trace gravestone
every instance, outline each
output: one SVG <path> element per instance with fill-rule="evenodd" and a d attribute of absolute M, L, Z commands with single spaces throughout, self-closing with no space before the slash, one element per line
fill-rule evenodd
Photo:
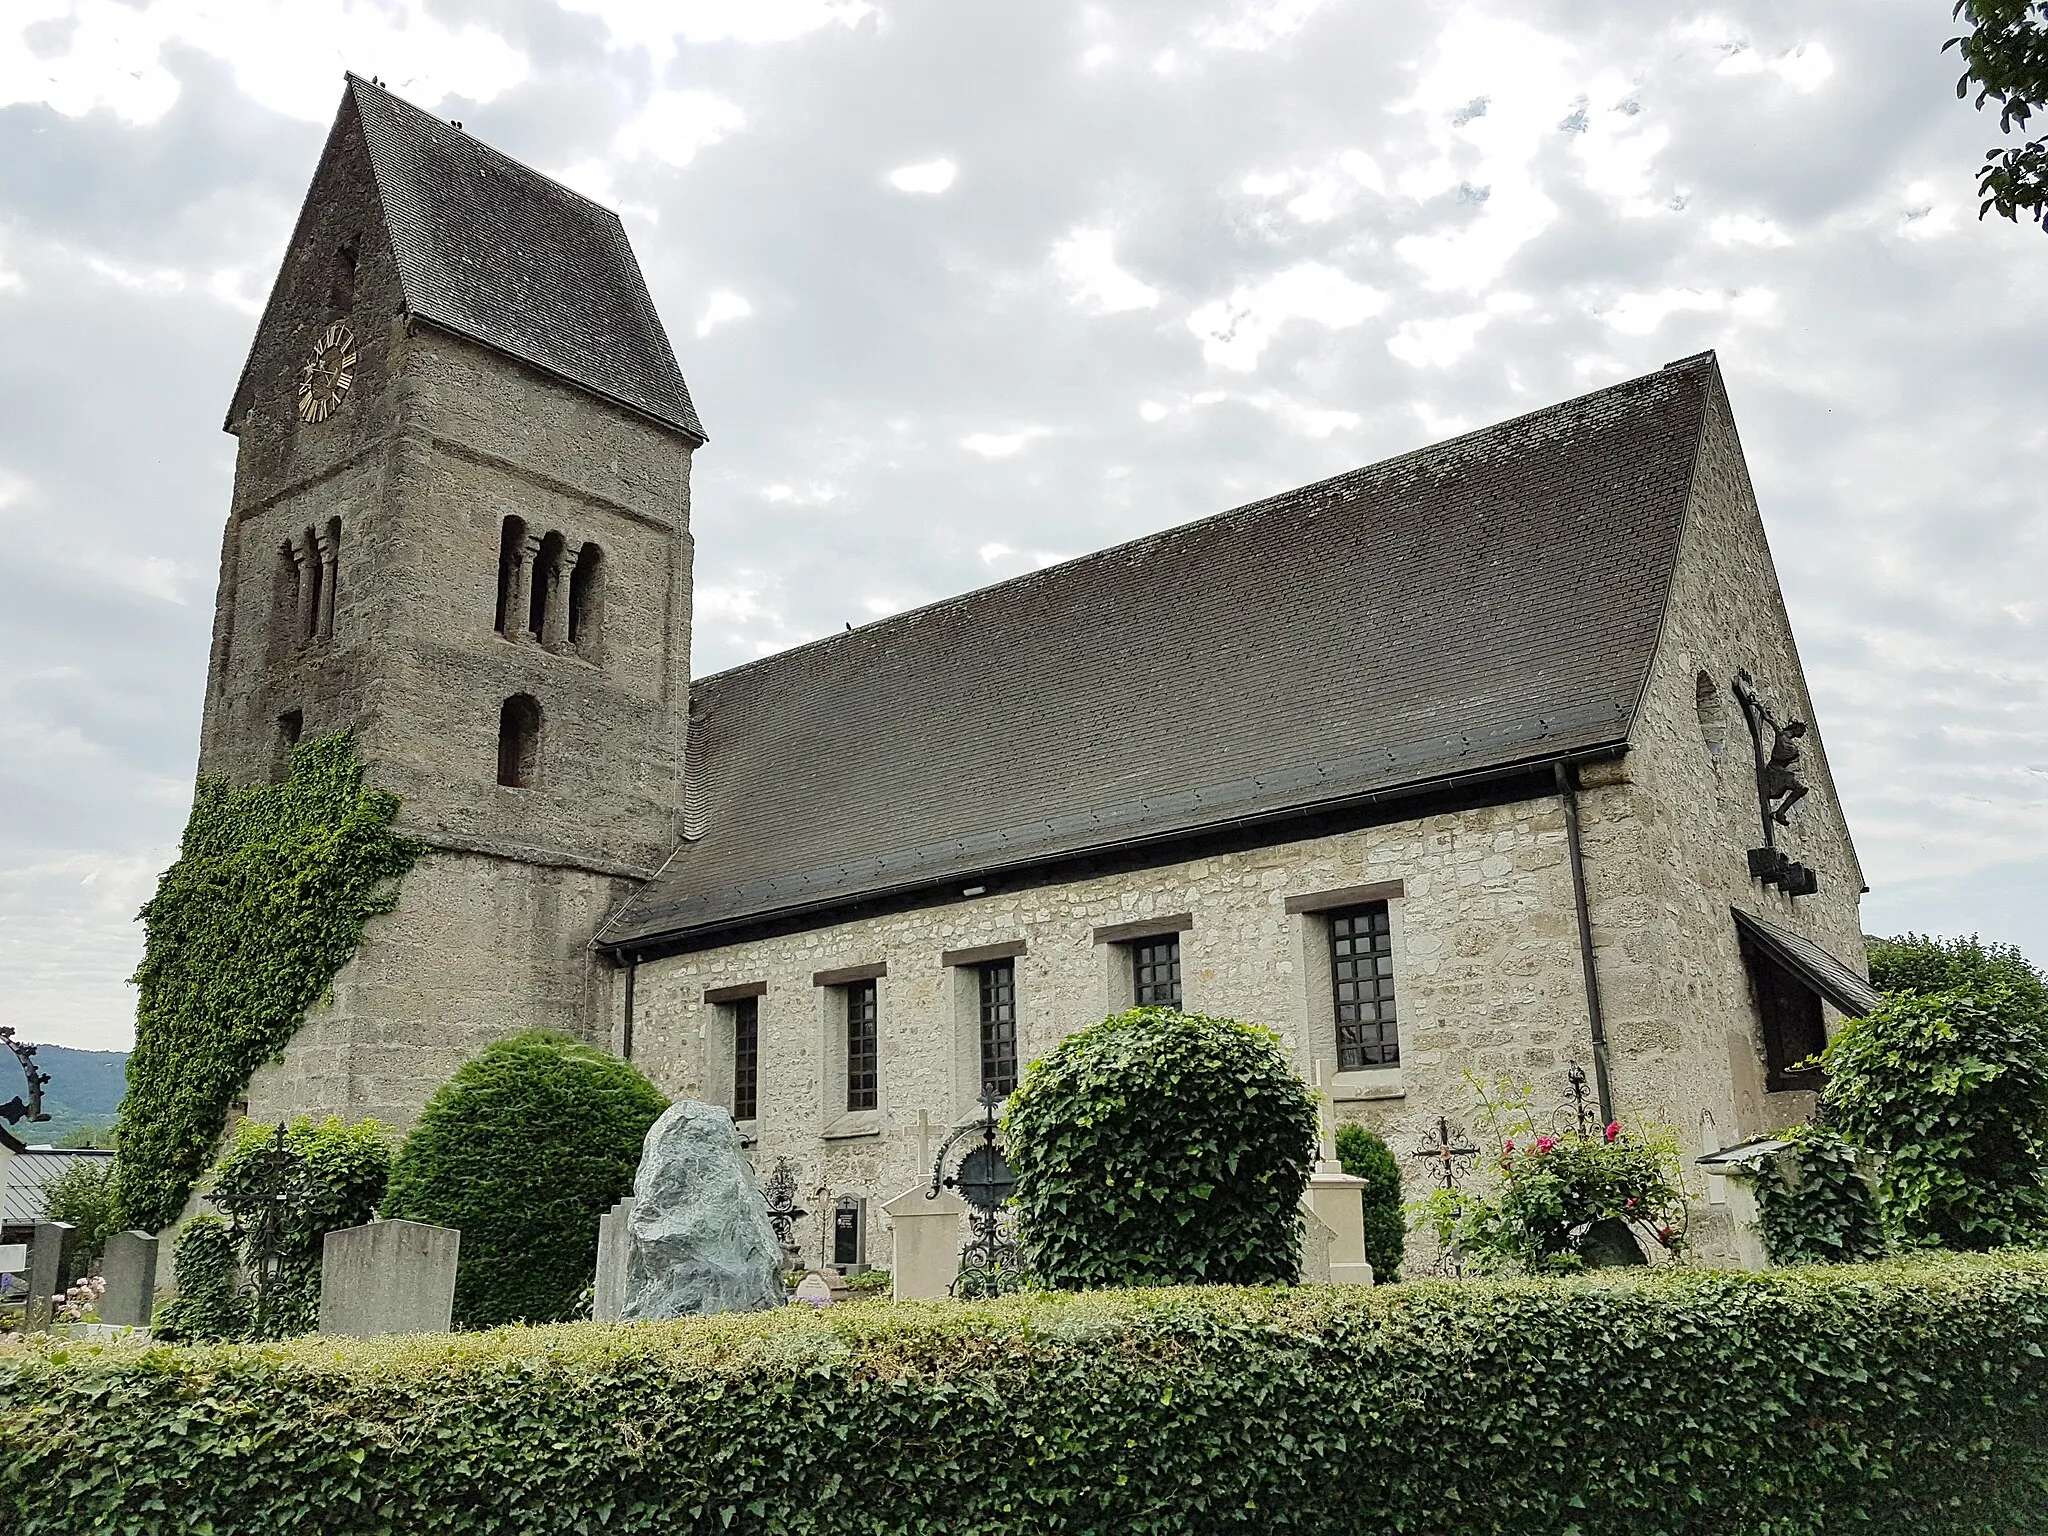
<path fill-rule="evenodd" d="M 834 1304 L 838 1298 L 832 1283 L 825 1273 L 814 1270 L 805 1275 L 795 1288 L 792 1299 L 793 1303 L 810 1305 L 815 1308 Z"/>
<path fill-rule="evenodd" d="M 928 1185 L 918 1184 L 883 1203 L 882 1209 L 889 1218 L 893 1236 L 893 1252 L 890 1262 L 892 1297 L 898 1300 L 947 1298 L 960 1265 L 962 1200 L 949 1189 L 941 1189 L 937 1197 L 927 1198 Z"/>
<path fill-rule="evenodd" d="M 135 1230 L 113 1234 L 107 1241 L 101 1268 L 106 1287 L 96 1309 L 102 1323 L 122 1327 L 146 1328 L 152 1324 L 158 1256 L 158 1238 Z"/>
<path fill-rule="evenodd" d="M 28 1331 L 48 1331 L 55 1323 L 55 1296 L 64 1288 L 71 1239 L 75 1229 L 69 1223 L 39 1222 L 34 1226 L 29 1258 L 30 1288 L 24 1327 Z"/>
<path fill-rule="evenodd" d="M 461 1233 L 454 1229 L 403 1220 L 380 1220 L 361 1226 L 328 1232 L 324 1238 L 319 1318 L 320 1334 L 361 1338 L 414 1333 L 449 1332 Z"/>
<path fill-rule="evenodd" d="M 780 1247 L 756 1181 L 729 1113 L 721 1107 L 683 1100 L 671 1106 L 646 1133 L 628 1226 L 631 1237 L 622 1320 L 654 1320 L 690 1315 L 781 1307 L 785 1300 Z"/>
<path fill-rule="evenodd" d="M 866 1245 L 867 1203 L 864 1197 L 842 1194 L 833 1207 L 833 1265 L 844 1272 L 857 1272 L 867 1268 Z"/>
<path fill-rule="evenodd" d="M 623 1198 L 600 1218 L 593 1295 L 593 1318 L 598 1321 L 614 1322 L 620 1320 L 625 1302 L 630 1244 L 630 1217 L 635 1204 L 631 1195 Z"/>

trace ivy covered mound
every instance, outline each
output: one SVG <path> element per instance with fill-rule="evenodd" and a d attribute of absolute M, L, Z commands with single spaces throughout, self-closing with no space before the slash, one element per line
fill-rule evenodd
<path fill-rule="evenodd" d="M 2032 1256 L 1742 1275 L 1635 1269 L 1627 1278 L 1265 1290 L 1169 1289 L 776 1311 L 656 1324 L 583 1324 L 404 1339 L 176 1349 L 50 1344 L 0 1348 L 0 1528 L 24 1536 L 91 1531 L 211 1531 L 216 1535 L 708 1532 L 907 1536 L 927 1532 L 1252 1536 L 1355 1533 L 1940 1533 L 2048 1530 L 2048 1259 Z"/>
<path fill-rule="evenodd" d="M 357 948 L 367 920 L 396 907 L 398 879 L 413 865 L 421 849 L 390 831 L 399 799 L 369 785 L 345 732 L 303 744 L 294 751 L 284 783 L 244 787 L 202 778 L 177 859 L 142 910 L 146 953 L 134 980 L 139 988 L 136 1036 L 120 1118 L 118 1217 L 121 1225 L 155 1232 L 177 1220 L 194 1182 L 216 1151 L 232 1103 L 243 1094 L 256 1067 L 277 1056 Z"/>
<path fill-rule="evenodd" d="M 1208 1283 L 1291 1284 L 1298 1274 L 1301 1228 L 1297 1204 L 1309 1178 L 1317 1126 L 1313 1096 L 1294 1073 L 1273 1030 L 1161 1008 L 1140 1008 L 1076 1032 L 1028 1068 L 1002 1122 L 1020 1231 L 1036 1279 L 1060 1288 Z"/>
<path fill-rule="evenodd" d="M 463 1328 L 564 1320 L 577 1316 L 582 1293 L 593 1279 L 600 1216 L 631 1189 L 645 1135 L 668 1101 L 634 1065 L 556 1032 L 531 1031 L 492 1044 L 456 1072 L 431 1099 L 393 1164 L 382 1215 L 453 1227 L 462 1232 L 453 1318 Z"/>

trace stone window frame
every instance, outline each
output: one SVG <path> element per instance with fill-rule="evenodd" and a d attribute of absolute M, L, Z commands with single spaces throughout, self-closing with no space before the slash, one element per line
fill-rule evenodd
<path fill-rule="evenodd" d="M 736 1094 L 736 1045 L 737 1005 L 750 1001 L 754 1004 L 757 1042 L 762 1024 L 760 1001 L 770 990 L 764 979 L 705 988 L 702 1001 L 712 1014 L 705 1031 L 706 1050 L 702 1076 L 703 1091 L 708 1102 L 718 1103 L 733 1114 L 737 1129 L 745 1139 L 752 1140 L 759 1122 L 759 1058 L 757 1049 L 756 1092 L 756 1118 L 741 1119 Z"/>
<path fill-rule="evenodd" d="M 884 1125 L 888 1082 L 886 1042 L 887 995 L 883 985 L 889 970 L 885 961 L 820 970 L 811 979 L 819 1000 L 818 1019 L 821 1037 L 821 1138 L 832 1140 L 881 1135 Z M 874 1107 L 849 1109 L 848 1010 L 853 987 L 873 984 L 875 1015 Z"/>
<path fill-rule="evenodd" d="M 1184 912 L 1094 927 L 1091 941 L 1106 950 L 1108 1011 L 1113 1013 L 1140 1006 L 1152 1006 L 1137 1002 L 1138 960 L 1137 946 L 1168 938 L 1173 942 L 1176 1000 L 1163 1006 L 1186 1008 L 1186 945 L 1182 936 L 1195 928 L 1192 913 Z"/>
<path fill-rule="evenodd" d="M 501 639 L 520 644 L 531 644 L 551 654 L 597 666 L 603 662 L 608 560 L 599 542 L 557 528 L 541 531 L 518 513 L 509 513 L 500 519 L 494 630 Z"/>
<path fill-rule="evenodd" d="M 979 1097 L 984 1085 L 982 999 L 984 977 L 990 966 L 1008 966 L 1011 975 L 1013 1039 L 1016 1075 L 1020 1078 L 1024 1059 L 1022 993 L 1016 962 L 1028 953 L 1028 944 L 1021 938 L 943 951 L 939 964 L 952 972 L 953 1066 L 952 1078 L 954 1123 L 963 1123 L 979 1114 Z"/>
<path fill-rule="evenodd" d="M 1403 1064 L 1346 1072 L 1336 1071 L 1339 1058 L 1333 966 L 1332 916 L 1383 902 L 1387 909 L 1396 996 L 1401 996 L 1401 978 L 1406 971 L 1405 879 L 1397 878 L 1283 896 L 1282 908 L 1294 928 L 1294 944 L 1301 961 L 1298 973 L 1304 980 L 1300 1005 L 1302 1052 L 1307 1059 L 1311 1078 L 1319 1071 L 1332 1102 L 1350 1102 L 1406 1096 Z M 1413 1024 L 1404 1009 L 1398 1025 Z"/>

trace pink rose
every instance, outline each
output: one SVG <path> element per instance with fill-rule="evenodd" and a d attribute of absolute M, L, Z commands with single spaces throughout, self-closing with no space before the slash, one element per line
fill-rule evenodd
<path fill-rule="evenodd" d="M 1604 1129 L 1605 1142 L 1612 1143 L 1617 1140 L 1621 1132 L 1621 1127 L 1618 1121 L 1609 1123 Z"/>

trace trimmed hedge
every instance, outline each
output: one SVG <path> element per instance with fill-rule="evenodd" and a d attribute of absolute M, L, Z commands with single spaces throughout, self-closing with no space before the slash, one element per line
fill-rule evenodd
<path fill-rule="evenodd" d="M 934 1531 L 1178 1533 L 1497 1532 L 1997 1532 L 2048 1528 L 2048 1256 L 1739 1274 L 1678 1270 L 1569 1280 L 1278 1290 L 1177 1289 L 810 1309 L 640 1325 L 578 1324 L 433 1338 L 176 1349 L 41 1343 L 0 1350 L 0 1524 L 24 1536 L 63 1532 L 361 1533 L 598 1532 L 903 1533 Z"/>

